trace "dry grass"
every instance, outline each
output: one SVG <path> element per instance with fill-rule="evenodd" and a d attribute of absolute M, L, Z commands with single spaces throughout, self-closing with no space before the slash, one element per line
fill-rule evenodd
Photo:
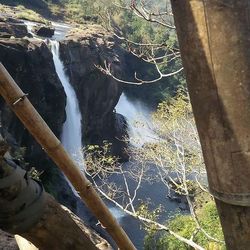
<path fill-rule="evenodd" d="M 15 7 L 16 14 L 15 15 L 16 18 L 27 20 L 41 23 L 46 23 L 46 21 L 41 15 L 36 12 L 32 10 L 28 9 L 21 5 L 17 5 L 19 6 Z"/>

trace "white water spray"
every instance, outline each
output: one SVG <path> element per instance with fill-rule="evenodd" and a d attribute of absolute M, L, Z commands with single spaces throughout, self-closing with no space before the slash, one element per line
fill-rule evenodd
<path fill-rule="evenodd" d="M 56 30 L 55 31 L 54 34 L 52 38 L 54 40 L 60 41 L 64 39 L 67 33 L 71 28 L 72 27 L 68 25 L 63 23 L 51 22 L 52 27 Z M 26 25 L 28 33 L 30 33 L 33 37 L 34 38 L 38 40 L 44 40 L 44 38 L 42 37 L 37 36 L 33 31 L 34 27 L 41 25 L 39 23 L 26 20 L 22 20 L 25 25 Z"/>
<path fill-rule="evenodd" d="M 138 147 L 142 146 L 144 143 L 149 142 L 154 142 L 158 137 L 154 132 L 151 127 L 152 127 L 150 115 L 150 111 L 140 102 L 138 101 L 132 102 L 128 100 L 128 99 L 123 92 L 120 98 L 118 103 L 116 106 L 116 111 L 124 116 L 127 120 L 129 128 L 129 135 L 131 144 Z"/>
<path fill-rule="evenodd" d="M 59 42 L 50 40 L 51 48 L 56 71 L 59 78 L 64 88 L 67 97 L 66 112 L 66 120 L 63 126 L 63 130 L 61 138 L 62 143 L 65 148 L 73 158 L 78 164 L 83 171 L 83 164 L 84 160 L 82 151 L 82 144 L 81 140 L 82 136 L 81 127 L 81 115 L 76 95 L 74 90 L 70 83 L 68 78 L 65 73 L 63 64 L 59 56 Z"/>
<path fill-rule="evenodd" d="M 35 35 L 32 30 L 33 30 L 33 29 L 37 24 L 37 23 L 26 20 L 23 20 L 23 21 L 27 28 L 28 33 L 32 34 L 34 37 Z"/>

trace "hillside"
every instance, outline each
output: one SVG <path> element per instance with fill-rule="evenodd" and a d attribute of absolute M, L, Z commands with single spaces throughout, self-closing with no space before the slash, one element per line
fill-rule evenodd
<path fill-rule="evenodd" d="M 89 9 L 90 4 L 86 2 L 76 1 L 63 1 L 55 0 L 57 1 L 34 0 L 24 0 L 20 1 L 12 0 L 9 1 L 5 0 L 0 0 L 0 10 L 8 14 L 16 16 L 17 18 L 21 18 L 30 20 L 34 21 L 43 22 L 47 19 L 52 20 L 58 20 L 77 23 L 83 23 L 86 21 L 90 21 L 91 17 L 94 13 L 93 14 L 93 9 Z"/>

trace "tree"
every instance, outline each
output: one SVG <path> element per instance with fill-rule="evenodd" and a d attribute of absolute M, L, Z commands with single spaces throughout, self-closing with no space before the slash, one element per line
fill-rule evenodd
<path fill-rule="evenodd" d="M 180 56 L 171 10 L 167 6 L 167 10 L 159 5 L 155 5 L 150 2 L 142 1 L 115 1 L 111 7 L 106 9 L 106 13 L 102 13 L 101 17 L 105 26 L 109 29 L 113 31 L 115 36 L 123 42 L 123 46 L 134 55 L 150 63 L 155 64 L 158 74 L 159 74 L 157 78 L 153 80 L 145 80 L 141 79 L 135 75 L 135 82 L 123 81 L 132 84 L 154 83 L 165 77 L 174 75 L 173 68 L 173 61 L 180 61 Z M 111 73 L 108 67 L 106 67 L 106 74 Z M 180 72 L 183 67 L 179 67 L 175 72 Z M 114 9 L 116 9 L 116 14 L 114 17 Z M 112 8 L 113 12 L 110 12 Z"/>
<path fill-rule="evenodd" d="M 129 167 L 123 164 L 118 164 L 116 158 L 107 155 L 109 145 L 105 144 L 103 148 L 96 149 L 97 146 L 92 146 L 85 151 L 86 167 L 86 173 L 92 180 L 99 192 L 106 198 L 127 213 L 143 222 L 150 233 L 154 232 L 165 231 L 179 240 L 183 243 L 191 246 L 197 249 L 203 249 L 204 245 L 200 246 L 196 243 L 197 235 L 207 239 L 204 244 L 210 242 L 215 242 L 216 244 L 223 245 L 223 239 L 216 239 L 214 235 L 210 235 L 204 228 L 204 221 L 200 223 L 200 213 L 196 212 L 204 205 L 200 202 L 201 196 L 207 200 L 213 202 L 211 197 L 208 193 L 206 185 L 206 174 L 200 145 L 193 117 L 190 103 L 187 95 L 182 89 L 170 104 L 167 100 L 160 104 L 158 110 L 153 115 L 152 128 L 157 135 L 157 139 L 152 142 L 145 143 L 141 148 L 130 148 L 131 161 Z M 158 218 L 162 211 L 159 206 L 150 211 L 149 205 L 147 201 L 149 197 L 145 197 L 144 201 L 139 201 L 138 193 L 144 182 L 156 182 L 160 181 L 166 186 L 168 191 L 167 196 L 172 199 L 182 199 L 188 203 L 188 209 L 191 215 L 192 227 L 189 228 L 189 232 L 192 237 L 186 238 L 169 227 L 159 222 Z M 117 183 L 111 183 L 112 175 L 116 175 Z"/>
<path fill-rule="evenodd" d="M 185 80 L 182 71 L 182 67 L 178 45 L 177 38 L 173 21 L 173 16 L 169 4 L 163 5 L 161 1 L 152 4 L 152 1 L 114 1 L 112 5 L 104 11 L 100 9 L 101 22 L 104 27 L 114 34 L 121 44 L 121 46 L 127 50 L 132 55 L 143 61 L 147 62 L 142 67 L 135 68 L 134 77 L 120 78 L 116 76 L 112 69 L 114 65 L 105 63 L 104 67 L 98 67 L 101 71 L 120 82 L 125 83 L 125 91 L 132 96 L 140 97 L 140 95 L 147 99 L 149 103 L 155 105 L 167 97 L 175 95 L 179 85 L 185 85 Z M 140 91 L 135 87 L 140 85 Z M 141 68 L 146 66 L 147 70 Z"/>
<path fill-rule="evenodd" d="M 249 201 L 246 195 L 250 191 L 249 178 L 250 174 L 249 141 L 250 106 L 249 87 L 249 26 L 249 15 L 245 11 L 249 6 L 249 1 L 245 0 L 221 1 L 180 1 L 172 0 L 173 9 L 181 51 L 187 79 L 189 91 L 200 139 L 202 146 L 207 170 L 210 189 L 215 198 L 225 237 L 227 249 L 249 249 L 250 221 L 250 214 Z"/>

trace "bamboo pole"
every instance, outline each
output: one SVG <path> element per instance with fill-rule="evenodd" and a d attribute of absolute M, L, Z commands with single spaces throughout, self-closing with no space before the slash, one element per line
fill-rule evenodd
<path fill-rule="evenodd" d="M 222 226 L 228 250 L 238 250 L 249 249 L 250 241 L 250 135 L 250 51 L 249 41 L 250 39 L 249 18 L 250 5 L 248 0 L 171 0 L 184 68 L 186 74 L 189 92 L 201 143 L 208 176 L 210 191 L 214 195 Z"/>
<path fill-rule="evenodd" d="M 82 199 L 89 208 L 102 224 L 121 250 L 129 250 L 136 249 L 131 241 L 116 220 L 99 196 L 89 181 L 80 170 L 75 162 L 71 158 L 64 148 L 61 143 L 48 126 L 30 102 L 27 97 L 18 86 L 2 64 L 0 62 L 0 93 L 11 108 L 19 118 L 24 125 L 29 131 L 44 150 L 68 178 Z"/>

